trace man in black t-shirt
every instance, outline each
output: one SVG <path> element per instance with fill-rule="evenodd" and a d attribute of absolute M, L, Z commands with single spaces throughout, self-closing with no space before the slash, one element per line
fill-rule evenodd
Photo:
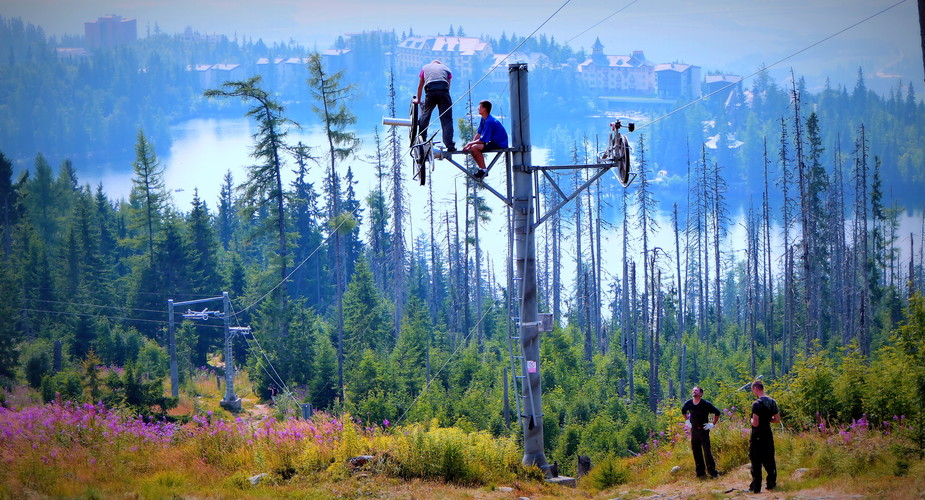
<path fill-rule="evenodd" d="M 685 424 L 691 431 L 691 446 L 695 462 L 696 474 L 698 478 L 705 478 L 707 473 L 715 479 L 718 475 L 711 450 L 709 430 L 719 421 L 720 411 L 708 401 L 702 399 L 703 391 L 699 386 L 695 386 L 692 391 L 692 399 L 686 401 L 682 408 L 682 413 L 687 420 Z M 713 414 L 712 422 L 708 422 L 710 414 Z"/>
<path fill-rule="evenodd" d="M 749 490 L 754 493 L 759 493 L 761 489 L 762 465 L 767 473 L 767 490 L 773 490 L 776 486 L 777 476 L 773 435 L 771 424 L 780 422 L 781 418 L 778 406 L 775 400 L 765 395 L 763 381 L 755 380 L 752 384 L 752 391 L 757 400 L 752 403 L 750 450 L 752 480 Z"/>

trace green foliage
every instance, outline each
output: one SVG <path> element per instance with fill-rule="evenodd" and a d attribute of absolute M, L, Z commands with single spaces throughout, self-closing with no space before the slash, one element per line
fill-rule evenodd
<path fill-rule="evenodd" d="M 627 483 L 630 478 L 630 472 L 625 466 L 622 460 L 614 456 L 607 456 L 596 465 L 590 472 L 586 480 L 590 482 L 595 489 L 599 490 L 603 490 Z"/>
<path fill-rule="evenodd" d="M 911 411 L 906 413 L 912 417 L 911 428 L 911 437 L 918 449 L 919 457 L 925 456 L 925 301 L 921 293 L 916 293 L 909 300 L 904 319 L 897 332 L 896 339 L 899 348 L 906 357 L 904 365 L 908 368 L 904 386 L 909 388 L 908 392 L 911 393 Z"/>
<path fill-rule="evenodd" d="M 166 376 L 169 368 L 168 363 L 169 358 L 165 349 L 153 341 L 146 339 L 139 351 L 136 365 L 139 374 L 149 378 L 156 379 Z"/>
<path fill-rule="evenodd" d="M 587 454 L 594 458 L 605 456 L 627 456 L 627 447 L 621 439 L 625 439 L 626 435 L 621 435 L 621 426 L 607 414 L 595 417 L 582 429 L 580 446 L 581 454 Z"/>
<path fill-rule="evenodd" d="M 837 372 L 834 384 L 834 397 L 838 411 L 838 420 L 844 422 L 860 419 L 864 414 L 863 400 L 866 392 L 865 388 L 869 374 L 869 370 L 864 358 L 855 344 L 847 346 L 847 351 L 840 361 L 840 368 Z"/>
<path fill-rule="evenodd" d="M 838 414 L 837 403 L 834 390 L 836 376 L 831 357 L 818 351 L 807 357 L 799 356 L 789 376 L 788 391 L 778 394 L 779 403 L 797 423 L 803 426 L 810 426 L 819 418 L 829 421 Z"/>
<path fill-rule="evenodd" d="M 344 295 L 344 314 L 345 366 L 351 366 L 358 362 L 363 356 L 364 351 L 368 349 L 381 353 L 387 352 L 392 345 L 391 320 L 387 305 L 376 288 L 370 268 L 366 260 L 362 259 L 357 264 L 350 282 Z"/>
<path fill-rule="evenodd" d="M 408 480 L 414 478 L 445 481 L 463 485 L 498 483 L 528 476 L 527 470 L 520 462 L 520 453 L 514 442 L 506 438 L 494 439 L 484 432 L 464 432 L 460 429 L 435 427 L 430 429 L 414 426 L 403 433 L 393 435 L 395 442 L 388 458 L 382 465 L 383 472 Z"/>
<path fill-rule="evenodd" d="M 154 244 L 163 223 L 163 215 L 168 203 L 168 196 L 164 182 L 164 167 L 157 158 L 154 147 L 141 130 L 139 130 L 135 147 L 136 158 L 133 166 L 135 174 L 132 179 L 132 190 L 129 197 L 129 201 L 132 208 L 130 220 L 133 228 L 139 231 L 142 236 L 134 243 L 140 248 L 144 248 L 153 266 L 154 259 Z"/>
<path fill-rule="evenodd" d="M 51 370 L 52 346 L 46 342 L 36 342 L 26 346 L 20 356 L 26 361 L 23 364 L 26 380 L 31 387 L 37 389 L 41 387 L 43 377 Z"/>
<path fill-rule="evenodd" d="M 315 354 L 312 364 L 311 392 L 312 396 L 312 402 L 319 408 L 330 408 L 338 397 L 337 388 L 337 352 L 325 330 L 317 327 L 313 336 L 313 350 Z"/>
<path fill-rule="evenodd" d="M 71 370 L 67 370 L 54 374 L 47 374 L 43 377 L 41 385 L 41 393 L 43 401 L 47 403 L 54 401 L 59 397 L 65 401 L 80 401 L 83 392 L 80 377 L 77 373 Z"/>
<path fill-rule="evenodd" d="M 423 387 L 425 382 L 425 363 L 426 351 L 429 346 L 427 341 L 428 329 L 428 321 L 426 308 L 418 297 L 412 296 L 407 305 L 406 312 L 392 357 L 397 377 L 398 390 L 411 395 L 417 395 Z"/>

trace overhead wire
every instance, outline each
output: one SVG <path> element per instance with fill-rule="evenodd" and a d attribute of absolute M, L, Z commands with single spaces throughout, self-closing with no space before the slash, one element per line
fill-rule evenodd
<path fill-rule="evenodd" d="M 899 1 L 840 30 L 817 41 L 768 65 L 764 65 L 759 69 L 737 81 L 728 84 L 714 91 L 704 95 L 648 122 L 641 125 L 637 125 L 636 128 L 641 130 L 707 99 L 759 74 L 823 43 L 880 15 L 906 2 L 908 0 L 899 0 Z M 613 175 L 619 179 L 617 172 L 613 170 Z"/>
<path fill-rule="evenodd" d="M 427 382 L 420 392 L 397 420 L 395 424 L 402 422 L 407 414 L 427 391 L 437 377 L 444 369 L 459 351 L 463 346 L 467 345 L 468 341 L 477 330 L 487 316 L 502 300 L 496 300 L 492 302 L 466 336 L 459 342 L 454 350 L 441 366 L 431 377 L 430 381 Z"/>
<path fill-rule="evenodd" d="M 768 65 L 764 65 L 759 69 L 738 81 L 730 83 L 717 90 L 696 99 L 645 124 L 635 127 L 638 129 L 644 128 L 685 109 L 714 95 L 732 87 L 773 67 L 815 47 L 884 13 L 906 2 L 908 0 L 899 0 L 899 1 L 885 8 L 830 35 L 807 46 Z"/>
<path fill-rule="evenodd" d="M 633 0 L 628 4 L 612 13 L 591 26 L 576 35 L 565 42 L 567 44 L 594 28 L 598 26 L 629 7 L 636 3 L 639 0 Z"/>
<path fill-rule="evenodd" d="M 110 309 L 116 309 L 122 311 L 153 312 L 151 313 L 164 313 L 166 310 L 156 310 L 137 308 L 118 306 L 94 304 L 81 303 L 62 301 L 34 298 L 27 298 L 22 299 L 27 301 L 38 302 L 53 304 L 66 305 L 78 307 L 88 307 Z"/>
<path fill-rule="evenodd" d="M 526 37 L 513 49 L 487 71 L 474 85 L 470 85 L 467 91 L 457 99 L 451 103 L 450 107 L 438 115 L 435 121 L 439 122 L 439 119 L 446 113 L 451 111 L 461 100 L 469 95 L 475 87 L 480 84 L 516 52 L 544 26 L 564 8 L 572 1 L 570 0 L 565 0 L 565 2 L 549 16 L 535 29 Z M 442 129 L 438 129 L 432 136 L 433 138 Z M 413 147 L 407 149 L 410 151 Z"/>
<path fill-rule="evenodd" d="M 252 347 L 247 335 L 241 335 L 252 351 L 258 351 L 262 355 L 264 360 L 273 372 L 273 374 L 269 373 L 265 366 L 260 366 L 274 384 L 278 385 L 285 395 L 292 399 L 297 406 L 299 403 L 288 386 L 273 365 L 266 352 L 260 344 L 253 330 L 251 330 L 251 338 L 257 346 L 257 350 Z M 235 319 L 236 324 L 240 327 L 240 321 L 232 303 L 229 299 L 229 306 L 232 312 L 231 317 Z M 259 357 L 257 363 L 261 365 Z M 275 379 L 273 375 L 275 373 Z"/>
<path fill-rule="evenodd" d="M 20 311 L 44 314 L 54 314 L 68 316 L 72 316 L 94 318 L 106 318 L 111 320 L 124 321 L 131 321 L 167 325 L 170 323 L 165 320 L 158 320 L 117 316 L 98 314 L 48 310 L 43 309 L 27 308 L 24 307 L 19 309 Z M 209 328 L 224 328 L 217 325 L 199 324 L 198 326 Z"/>
<path fill-rule="evenodd" d="M 563 4 L 540 24 L 530 35 L 523 40 L 510 52 L 503 58 L 462 95 L 452 103 L 449 109 L 439 114 L 436 121 L 445 113 L 451 110 L 456 104 L 470 93 L 477 86 L 505 61 L 510 57 L 566 6 L 572 1 L 566 0 Z M 337 231 L 346 221 L 346 218 L 338 224 L 327 238 L 301 262 L 284 278 L 254 302 L 235 314 L 243 313 L 247 311 L 263 300 L 283 284 L 319 250 L 327 244 Z M 353 216 L 362 207 L 362 203 L 352 213 Z"/>
<path fill-rule="evenodd" d="M 235 316 L 246 312 L 262 301 L 278 288 L 285 283 L 310 259 L 330 241 L 341 227 L 347 222 L 348 218 L 343 218 L 333 229 L 327 237 L 307 256 L 286 275 L 287 276 L 278 282 L 259 298 L 249 305 L 240 311 L 235 313 Z M 354 217 L 359 210 L 363 208 L 362 202 L 349 214 Z"/>

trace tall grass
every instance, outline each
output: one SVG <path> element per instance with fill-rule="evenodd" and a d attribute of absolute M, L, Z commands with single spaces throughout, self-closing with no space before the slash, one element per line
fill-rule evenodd
<path fill-rule="evenodd" d="M 310 420 L 241 417 L 223 418 L 209 410 L 182 424 L 147 420 L 98 405 L 79 405 L 60 402 L 18 409 L 0 407 L 0 498 L 20 497 L 31 491 L 43 496 L 68 497 L 92 495 L 107 496 L 137 493 L 146 497 L 167 497 L 178 494 L 204 494 L 216 491 L 225 496 L 237 497 L 254 487 L 246 478 L 266 472 L 263 488 L 285 488 L 342 480 L 357 472 L 350 459 L 362 454 L 374 457 L 362 470 L 367 473 L 402 479 L 419 479 L 471 486 L 488 485 L 506 481 L 541 477 L 537 470 L 520 465 L 520 450 L 514 441 L 479 432 L 466 433 L 459 429 L 415 425 L 394 429 L 368 425 L 347 415 L 339 417 L 317 412 Z"/>
<path fill-rule="evenodd" d="M 913 428 L 901 415 L 892 420 L 873 423 L 865 416 L 845 425 L 834 427 L 824 426 L 801 430 L 782 426 L 774 426 L 777 465 L 780 476 L 779 483 L 786 490 L 794 491 L 804 483 L 814 487 L 829 483 L 840 487 L 848 481 L 904 476 L 925 466 L 913 452 L 911 436 Z M 618 464 L 608 464 L 609 470 L 591 474 L 591 484 L 599 489 L 608 487 L 607 475 L 613 476 L 624 467 L 628 471 L 632 482 L 652 486 L 694 476 L 694 466 L 689 441 L 689 432 L 678 421 L 667 425 L 664 434 L 653 435 L 646 447 L 646 451 L 636 456 L 620 459 Z M 739 411 L 725 410 L 719 425 L 711 433 L 712 451 L 720 473 L 730 473 L 751 462 L 748 457 L 750 429 L 750 422 Z M 806 473 L 795 479 L 792 473 L 798 469 L 807 469 Z M 681 474 L 671 474 L 670 469 L 675 466 L 681 466 Z"/>

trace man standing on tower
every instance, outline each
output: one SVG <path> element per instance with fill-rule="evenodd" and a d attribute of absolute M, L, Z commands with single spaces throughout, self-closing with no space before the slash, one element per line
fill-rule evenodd
<path fill-rule="evenodd" d="M 682 408 L 682 413 L 686 419 L 685 426 L 691 430 L 691 446 L 695 462 L 696 476 L 701 479 L 705 478 L 707 473 L 714 479 L 718 476 L 714 459 L 712 455 L 709 432 L 719 420 L 720 412 L 711 402 L 702 399 L 703 391 L 699 386 L 695 386 L 692 391 L 692 399 L 686 401 Z M 709 415 L 713 413 L 713 421 L 709 422 Z"/>
<path fill-rule="evenodd" d="M 451 152 L 456 150 L 454 140 L 454 132 L 452 114 L 452 100 L 450 96 L 450 84 L 452 76 L 451 70 L 439 60 L 435 60 L 423 66 L 419 76 L 419 85 L 414 103 L 421 102 L 422 91 L 426 92 L 419 120 L 419 128 L 421 136 L 426 140 L 428 138 L 427 131 L 432 112 L 436 106 L 439 112 L 443 142 L 446 150 Z"/>

